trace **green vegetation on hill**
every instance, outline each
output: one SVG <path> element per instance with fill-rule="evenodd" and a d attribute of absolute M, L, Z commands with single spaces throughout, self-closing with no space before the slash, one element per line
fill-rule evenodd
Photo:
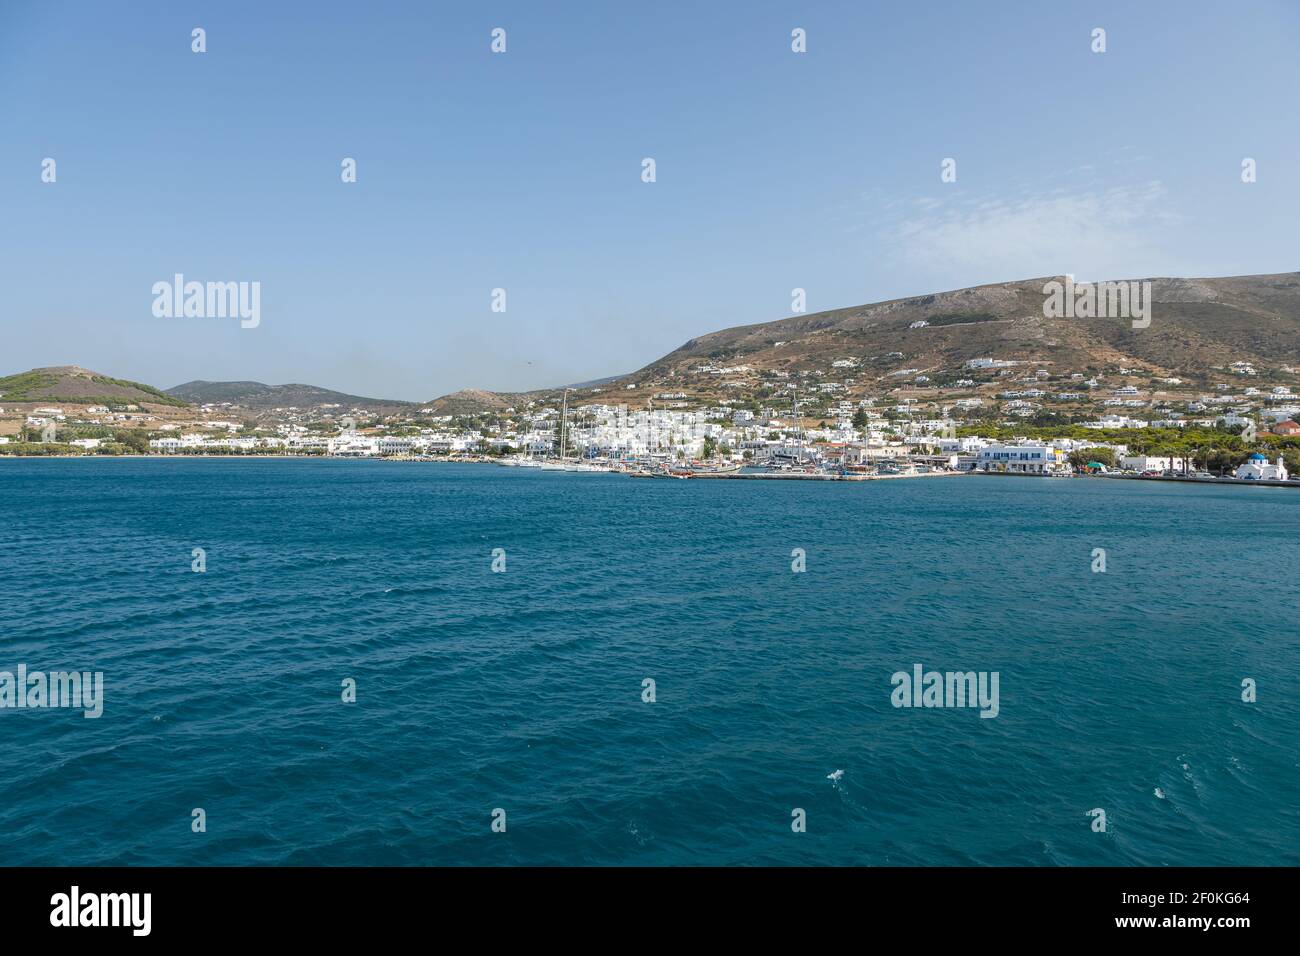
<path fill-rule="evenodd" d="M 304 384 L 269 385 L 251 381 L 214 382 L 198 380 L 167 389 L 166 395 L 195 404 L 214 404 L 229 403 L 252 409 L 266 409 L 280 407 L 307 407 L 321 405 L 338 405 L 347 408 L 379 408 L 404 409 L 410 407 L 413 403 L 396 400 L 369 398 Z"/>
<path fill-rule="evenodd" d="M 96 376 L 91 380 L 97 384 L 114 386 L 122 388 L 129 388 L 144 392 L 151 397 L 150 401 L 175 407 L 185 407 L 187 403 L 180 399 L 167 395 L 161 390 L 155 387 L 131 381 L 112 378 L 105 376 Z"/>
<path fill-rule="evenodd" d="M 186 407 L 186 401 L 164 394 L 161 390 L 145 384 L 98 375 L 74 377 L 57 375 L 47 370 L 32 370 L 0 378 L 0 402 L 55 402 L 107 405 L 146 402 L 175 407 Z M 96 394 L 94 386 L 99 386 L 118 391 Z M 67 387 L 68 382 L 78 382 L 76 389 Z M 141 393 L 134 396 L 130 392 Z"/>

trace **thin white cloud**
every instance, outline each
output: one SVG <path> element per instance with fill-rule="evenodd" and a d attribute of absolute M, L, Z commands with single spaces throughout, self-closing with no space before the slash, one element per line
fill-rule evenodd
<path fill-rule="evenodd" d="M 1180 218 L 1168 208 L 1165 189 L 1158 180 L 1140 185 L 1087 191 L 1057 191 L 1014 198 L 919 198 L 911 210 L 882 223 L 882 239 L 903 268 L 920 272 L 934 272 L 979 282 L 1069 273 L 1088 278 L 1128 278 L 1172 273 L 1178 262 L 1164 250 Z"/>

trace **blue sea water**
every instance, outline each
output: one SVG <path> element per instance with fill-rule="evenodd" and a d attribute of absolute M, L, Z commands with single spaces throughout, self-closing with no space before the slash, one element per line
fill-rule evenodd
<path fill-rule="evenodd" d="M 1300 654 L 1296 633 L 1300 554 L 1300 490 L 992 477 L 867 482 L 657 481 L 476 466 L 335 460 L 0 460 L 0 669 L 103 671 L 104 716 L 86 720 L 78 710 L 0 710 L 0 840 L 5 864 L 708 864 L 1207 865 L 1300 863 Z M 919 663 L 927 669 L 1000 672 L 1000 711 L 893 708 L 891 675 Z M 1258 702 L 1241 701 L 1242 678 L 1257 680 Z M 191 571 L 192 548 L 206 549 L 206 573 Z M 207 832 L 191 832 L 192 809 L 206 810 Z M 792 573 L 792 549 L 806 550 L 807 572 Z M 1092 831 L 1091 809 L 1106 810 L 1107 832 Z M 793 809 L 806 810 L 807 833 L 791 831 Z M 343 679 L 356 679 L 357 702 L 341 701 Z M 506 810 L 506 833 L 491 832 L 493 809 Z M 1106 549 L 1106 573 L 1093 573 L 1093 549 Z M 506 573 L 491 572 L 495 548 L 506 550 Z M 642 702 L 643 678 L 656 681 L 656 702 Z"/>

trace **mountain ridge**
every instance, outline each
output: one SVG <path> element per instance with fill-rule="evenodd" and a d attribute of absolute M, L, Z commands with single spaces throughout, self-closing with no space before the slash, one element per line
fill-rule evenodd
<path fill-rule="evenodd" d="M 892 390 L 903 384 L 901 371 L 933 379 L 959 380 L 966 363 L 987 358 L 1095 373 L 1112 366 L 1131 367 L 1153 375 L 1186 377 L 1202 384 L 1222 375 L 1233 361 L 1270 366 L 1300 364 L 1300 272 L 1206 278 L 1164 277 L 1116 281 L 1151 282 L 1152 325 L 1136 330 L 1126 318 L 1051 318 L 1044 314 L 1045 284 L 1066 278 L 1050 276 L 986 284 L 734 326 L 696 336 L 633 373 L 598 382 L 578 399 L 584 402 L 627 401 L 647 385 L 719 399 L 730 393 L 717 386 L 730 382 L 757 388 L 764 374 L 825 375 L 838 361 L 859 384 Z M 520 393 L 489 393 L 512 400 L 556 395 L 558 388 Z"/>
<path fill-rule="evenodd" d="M 395 399 L 380 399 L 354 395 L 308 384 L 294 383 L 271 385 L 254 381 L 222 381 L 194 380 L 165 390 L 167 394 L 184 400 L 192 404 L 230 404 L 253 409 L 265 409 L 279 407 L 306 407 L 324 405 L 337 405 L 355 408 L 400 408 L 419 404 Z"/>
<path fill-rule="evenodd" d="M 647 386 L 706 401 L 740 397 L 772 385 L 774 378 L 796 376 L 799 381 L 847 380 L 855 390 L 896 391 L 918 386 L 920 378 L 935 386 L 965 380 L 961 370 L 974 360 L 988 359 L 1096 374 L 1107 368 L 1126 367 L 1151 376 L 1181 377 L 1197 388 L 1224 377 L 1234 362 L 1287 372 L 1300 363 L 1300 272 L 1222 277 L 1158 277 L 1126 281 L 1151 282 L 1151 325 L 1137 330 L 1126 319 L 1050 317 L 1044 313 L 1044 284 L 1065 278 L 1051 276 L 994 283 L 791 316 L 703 333 L 633 372 L 568 386 L 509 392 L 467 388 L 424 402 L 370 398 L 301 383 L 274 385 L 251 381 L 223 382 L 196 380 L 163 390 L 70 365 L 39 368 L 0 378 L 0 402 L 151 403 L 176 406 L 230 403 L 258 412 L 280 407 L 338 406 L 379 410 L 431 407 L 439 414 L 473 415 L 554 400 L 568 387 L 575 402 L 642 402 Z"/>

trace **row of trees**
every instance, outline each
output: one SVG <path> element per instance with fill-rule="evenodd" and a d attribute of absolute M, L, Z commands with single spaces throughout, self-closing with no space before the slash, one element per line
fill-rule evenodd
<path fill-rule="evenodd" d="M 0 445 L 0 453 L 15 456 L 39 456 L 96 454 L 105 455 L 144 454 L 149 451 L 149 434 L 141 430 L 123 429 L 114 431 L 102 428 L 59 428 L 53 435 L 25 424 L 20 431 L 17 441 Z M 76 438 L 99 438 L 105 441 L 93 451 L 68 443 Z M 52 437 L 52 441 L 41 440 L 46 436 Z"/>

